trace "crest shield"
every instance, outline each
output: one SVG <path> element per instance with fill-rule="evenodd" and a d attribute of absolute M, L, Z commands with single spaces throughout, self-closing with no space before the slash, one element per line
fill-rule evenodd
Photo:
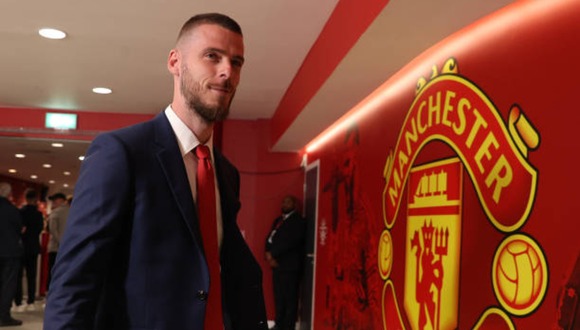
<path fill-rule="evenodd" d="M 407 190 L 409 194 L 407 212 L 406 249 L 404 299 L 404 309 L 412 329 L 437 329 L 457 329 L 458 294 L 461 238 L 462 164 L 459 159 L 453 158 L 411 168 Z"/>

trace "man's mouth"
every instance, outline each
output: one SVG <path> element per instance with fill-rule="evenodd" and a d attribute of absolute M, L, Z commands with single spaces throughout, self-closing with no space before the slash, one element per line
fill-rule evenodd
<path fill-rule="evenodd" d="M 224 93 L 230 94 L 232 91 L 231 87 L 227 86 L 211 85 L 208 87 L 212 90 Z"/>

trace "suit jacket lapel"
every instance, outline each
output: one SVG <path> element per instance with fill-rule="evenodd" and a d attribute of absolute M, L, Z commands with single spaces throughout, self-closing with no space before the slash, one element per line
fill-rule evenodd
<path fill-rule="evenodd" d="M 192 194 L 182 158 L 175 135 L 164 113 L 155 116 L 154 122 L 155 128 L 155 142 L 157 146 L 156 155 L 157 159 L 160 164 L 171 191 L 172 195 L 176 202 L 182 215 L 187 227 L 196 241 L 200 244 L 201 240 L 201 236 L 199 228 L 199 222 L 192 197 Z"/>

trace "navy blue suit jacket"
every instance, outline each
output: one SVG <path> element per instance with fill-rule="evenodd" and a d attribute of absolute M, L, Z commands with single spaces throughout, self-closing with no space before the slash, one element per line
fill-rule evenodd
<path fill-rule="evenodd" d="M 98 136 L 90 146 L 82 165 L 62 244 L 58 252 L 45 313 L 44 329 L 202 329 L 209 283 L 209 273 L 204 255 L 196 210 L 176 138 L 165 114 L 161 113 L 150 121 Z M 223 222 L 223 240 L 221 254 L 221 266 L 225 329 L 247 330 L 267 329 L 265 309 L 262 290 L 262 274 L 259 266 L 243 238 L 235 220 L 240 207 L 239 196 L 239 172 L 219 151 L 214 149 L 214 158 L 220 193 Z"/>

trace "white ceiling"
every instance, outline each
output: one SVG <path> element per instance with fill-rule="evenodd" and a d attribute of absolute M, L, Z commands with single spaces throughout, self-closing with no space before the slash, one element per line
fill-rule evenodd
<path fill-rule="evenodd" d="M 267 0 L 236 1 L 220 0 L 202 1 L 180 0 L 122 0 L 79 1 L 63 0 L 44 1 L 24 0 L 1 0 L 0 5 L 0 38 L 2 45 L 0 56 L 0 105 L 105 112 L 144 113 L 157 113 L 171 101 L 172 79 L 166 68 L 167 56 L 183 23 L 195 13 L 218 11 L 234 17 L 241 25 L 245 36 L 246 58 L 242 81 L 232 111 L 232 117 L 242 119 L 269 118 L 276 109 L 278 102 L 335 6 L 337 0 L 312 1 L 308 0 L 277 1 Z M 60 28 L 69 34 L 63 41 L 52 41 L 38 37 L 37 30 L 43 27 Z M 96 86 L 106 86 L 113 89 L 114 94 L 107 96 L 94 95 L 90 90 Z"/>
<path fill-rule="evenodd" d="M 217 11 L 230 15 L 238 21 L 243 28 L 246 50 L 242 81 L 231 109 L 231 119 L 269 119 L 274 115 L 281 99 L 337 4 L 339 0 L 249 0 L 239 1 L 217 0 L 188 1 L 184 0 L 122 0 L 79 1 L 65 0 L 42 1 L 24 0 L 1 0 L 0 5 L 0 117 L 3 107 L 41 108 L 98 112 L 156 114 L 171 101 L 172 80 L 166 68 L 167 55 L 183 22 L 196 13 Z M 506 0 L 468 1 L 462 0 L 391 0 L 278 141 L 273 141 L 275 151 L 296 151 L 351 108 L 413 58 L 448 35 L 513 1 Z M 39 181 L 46 183 L 51 178 L 58 182 L 50 189 L 71 193 L 79 166 L 78 155 L 86 149 L 87 143 L 67 143 L 71 146 L 56 150 L 43 140 L 0 138 L 0 173 L 29 180 L 31 174 L 39 172 Z M 52 41 L 38 37 L 37 30 L 43 27 L 60 28 L 69 34 L 63 41 Z M 113 88 L 113 95 L 94 95 L 90 89 L 97 86 Z M 68 178 L 61 178 L 64 170 L 71 171 L 68 189 L 60 187 Z M 53 162 L 53 169 L 38 169 L 39 163 Z M 30 156 L 22 160 L 13 158 L 18 151 Z M 7 168 L 18 167 L 18 174 L 7 174 Z"/>

